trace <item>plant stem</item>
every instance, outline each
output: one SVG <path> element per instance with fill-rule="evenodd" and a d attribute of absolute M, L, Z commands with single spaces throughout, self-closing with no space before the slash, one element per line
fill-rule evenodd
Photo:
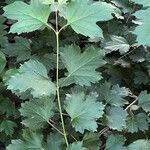
<path fill-rule="evenodd" d="M 135 100 L 124 109 L 126 111 L 132 107 L 138 100 L 138 97 L 136 96 L 134 96 Z"/>
<path fill-rule="evenodd" d="M 65 128 L 63 116 L 61 104 L 60 99 L 59 83 L 59 38 L 58 23 L 58 14 L 57 13 L 59 12 L 56 12 L 56 33 L 55 31 L 56 35 L 57 49 L 57 58 L 56 73 L 56 80 L 57 94 L 57 98 L 59 110 L 61 119 L 62 126 L 64 138 L 67 146 L 69 145 L 68 142 L 68 141 Z"/>
<path fill-rule="evenodd" d="M 51 126 L 62 135 L 65 135 L 57 128 L 49 121 L 48 120 L 48 124 Z"/>

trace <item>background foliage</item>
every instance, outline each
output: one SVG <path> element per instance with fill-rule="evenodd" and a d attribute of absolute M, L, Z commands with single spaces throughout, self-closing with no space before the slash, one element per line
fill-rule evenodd
<path fill-rule="evenodd" d="M 0 149 L 17 150 L 101 150 L 150 150 L 149 132 L 150 114 L 150 77 L 150 21 L 149 17 L 150 11 L 150 0 L 102 0 L 98 1 L 80 0 L 59 0 L 55 2 L 52 0 L 1 0 L 0 6 L 0 73 Z M 58 89 L 59 91 L 60 99 L 66 134 L 69 144 L 65 143 L 64 134 L 62 127 L 62 119 L 59 113 L 58 96 Z M 59 46 L 53 31 L 61 30 L 59 37 Z M 55 16 L 55 11 L 59 11 L 58 22 Z M 60 46 L 60 57 L 59 62 L 57 61 L 59 48 Z M 57 69 L 59 69 L 59 77 L 57 74 Z M 59 90 L 56 83 L 59 82 Z"/>

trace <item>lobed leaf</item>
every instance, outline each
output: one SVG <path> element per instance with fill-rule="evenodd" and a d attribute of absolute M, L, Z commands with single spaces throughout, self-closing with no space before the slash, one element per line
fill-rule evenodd
<path fill-rule="evenodd" d="M 142 91 L 139 96 L 138 98 L 139 102 L 139 106 L 143 108 L 146 112 L 150 111 L 150 94 L 147 93 L 147 91 Z"/>
<path fill-rule="evenodd" d="M 110 128 L 115 130 L 122 131 L 126 126 L 126 122 L 127 112 L 120 107 L 114 107 L 114 106 L 110 108 L 107 113 L 107 117 L 106 115 L 108 121 L 107 124 Z"/>
<path fill-rule="evenodd" d="M 82 92 L 78 92 L 80 93 L 73 93 L 66 98 L 66 102 L 65 109 L 71 118 L 71 123 L 75 130 L 81 132 L 79 133 L 83 133 L 85 129 L 93 132 L 97 130 L 97 125 L 96 120 L 101 117 L 102 117 L 103 113 L 104 105 L 102 103 L 98 102 L 96 102 L 96 98 L 94 96 L 86 95 Z"/>
<path fill-rule="evenodd" d="M 23 124 L 28 127 L 35 130 L 36 129 L 44 128 L 42 127 L 46 124 L 48 124 L 50 118 L 54 116 L 54 110 L 55 106 L 53 101 L 48 97 L 46 98 L 39 99 L 35 99 L 25 102 L 26 103 L 22 103 L 20 110 L 19 110 L 21 114 L 24 118 L 23 122 L 22 120 L 22 124 Z"/>
<path fill-rule="evenodd" d="M 31 90 L 31 93 L 35 98 L 45 96 L 49 96 L 54 94 L 55 96 L 56 89 L 55 85 L 49 78 L 47 74 L 47 71 L 44 65 L 41 63 L 35 60 L 28 60 L 30 61 L 26 62 L 22 65 L 20 67 L 18 70 L 19 73 L 14 74 L 5 84 L 9 86 L 7 88 L 13 91 L 15 91 L 19 90 L 20 93 L 26 92 L 27 90 Z"/>
<path fill-rule="evenodd" d="M 50 7 L 41 3 L 40 0 L 31 0 L 31 4 L 29 5 L 21 1 L 17 1 L 13 3 L 8 5 L 3 8 L 5 12 L 3 15 L 8 18 L 13 20 L 17 20 L 17 22 L 13 25 L 11 26 L 10 31 L 12 33 L 16 33 L 20 34 L 26 32 L 30 32 L 34 31 L 38 29 L 44 29 L 47 25 L 48 18 L 50 13 Z"/>
<path fill-rule="evenodd" d="M 117 134 L 112 134 L 110 135 L 109 135 L 107 140 L 106 143 L 106 150 L 126 150 L 128 149 L 124 146 L 123 146 L 125 143 L 126 139 L 123 135 Z"/>
<path fill-rule="evenodd" d="M 61 14 L 67 21 L 67 25 L 70 25 L 73 29 L 74 31 L 83 35 L 91 38 L 98 37 L 103 37 L 102 33 L 102 29 L 97 25 L 96 26 L 96 22 L 101 21 L 106 21 L 110 19 L 112 19 L 112 17 L 111 13 L 113 13 L 116 8 L 114 6 L 104 2 L 99 1 L 99 2 L 90 3 L 89 0 L 77 0 L 70 2 L 65 9 Z"/>
<path fill-rule="evenodd" d="M 80 84 L 78 85 L 84 86 L 82 85 L 90 86 L 92 82 L 93 83 L 98 82 L 102 77 L 99 72 L 95 71 L 96 68 L 103 66 L 106 62 L 103 60 L 104 54 L 103 50 L 99 50 L 93 47 L 94 46 L 88 47 L 82 54 L 81 52 L 79 48 L 80 47 L 74 46 L 73 45 L 68 47 L 63 48 L 62 52 L 61 53 L 61 59 L 68 71 L 67 75 L 66 73 L 66 78 L 64 78 L 60 80 L 60 86 L 67 86 L 73 83 Z"/>
<path fill-rule="evenodd" d="M 82 147 L 82 142 L 76 142 L 71 144 L 67 147 L 67 149 L 65 150 L 78 150 L 76 149 L 81 150 L 88 150 L 86 148 Z"/>

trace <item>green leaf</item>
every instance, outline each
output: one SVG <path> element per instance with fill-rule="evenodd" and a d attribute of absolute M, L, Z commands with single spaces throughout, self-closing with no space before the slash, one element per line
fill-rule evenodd
<path fill-rule="evenodd" d="M 49 71 L 54 70 L 56 67 L 56 58 L 57 58 L 56 54 L 52 53 L 46 53 L 45 55 L 36 57 L 35 55 L 35 59 L 36 59 L 43 64 L 44 64 L 44 65 L 47 69 Z M 59 69 L 65 69 L 65 68 L 62 62 L 60 60 L 59 62 Z"/>
<path fill-rule="evenodd" d="M 47 74 L 47 71 L 44 65 L 39 62 L 35 60 L 28 60 L 30 61 L 26 62 L 22 65 L 21 65 L 19 69 L 18 68 L 19 73 L 17 73 L 10 78 L 5 84 L 9 86 L 7 88 L 13 91 L 15 91 L 19 90 L 20 93 L 24 92 L 28 90 L 31 90 L 31 94 L 35 97 L 49 96 L 56 93 L 56 88 L 54 84 L 49 78 Z"/>
<path fill-rule="evenodd" d="M 61 79 L 60 85 L 63 86 L 67 86 L 73 83 L 80 84 L 78 85 L 84 86 L 82 85 L 90 86 L 92 82 L 93 83 L 94 83 L 100 80 L 102 77 L 99 72 L 95 71 L 96 68 L 103 66 L 106 62 L 103 60 L 104 54 L 103 50 L 99 50 L 93 47 L 92 46 L 87 48 L 82 54 L 81 51 L 79 48 L 80 47 L 75 46 L 71 45 L 73 46 L 66 47 L 62 49 L 61 56 L 62 62 L 63 62 L 68 71 L 69 72 L 65 75 L 68 77 Z"/>
<path fill-rule="evenodd" d="M 142 71 L 136 71 L 135 74 L 134 83 L 138 85 L 143 84 L 145 85 L 149 82 L 148 75 L 144 74 L 146 73 Z"/>
<path fill-rule="evenodd" d="M 87 134 L 86 132 L 83 138 L 83 146 L 87 148 L 89 149 L 87 150 L 99 150 L 101 142 L 100 143 L 99 135 L 97 133 L 89 132 Z"/>
<path fill-rule="evenodd" d="M 0 97 L 0 114 L 4 114 L 8 117 L 9 116 L 13 116 L 14 117 L 18 116 L 18 112 L 15 105 L 9 98 L 5 98 L 1 96 Z"/>
<path fill-rule="evenodd" d="M 0 74 L 2 72 L 6 65 L 6 58 L 4 54 L 0 51 Z"/>
<path fill-rule="evenodd" d="M 150 21 L 148 16 L 147 18 L 147 14 L 149 14 L 150 12 L 150 8 L 149 8 L 145 10 L 141 10 L 135 13 L 135 15 L 139 20 L 140 18 L 140 23 L 137 23 L 141 25 L 137 26 L 134 32 L 134 34 L 138 35 L 137 36 L 137 40 L 139 44 L 148 45 L 150 45 L 150 36 L 149 31 L 150 33 L 150 27 L 149 29 L 150 25 Z"/>
<path fill-rule="evenodd" d="M 39 0 L 31 0 L 31 4 L 29 5 L 21 1 L 17 1 L 5 7 L 4 8 L 5 13 L 3 15 L 9 19 L 18 20 L 18 22 L 11 26 L 10 32 L 13 33 L 18 33 L 18 34 L 26 32 L 30 32 L 34 31 L 38 29 L 43 29 L 47 26 L 47 22 L 50 12 L 50 7 L 47 5 L 42 4 Z"/>
<path fill-rule="evenodd" d="M 139 0 L 132 0 L 133 2 L 144 5 L 145 6 L 150 6 L 150 1 L 148 0 L 141 0 L 143 1 Z"/>
<path fill-rule="evenodd" d="M 138 140 L 132 143 L 128 146 L 128 150 L 149 150 L 150 148 L 150 141 L 142 139 L 141 139 L 139 140 Z"/>
<path fill-rule="evenodd" d="M 127 100 L 123 99 L 129 95 L 129 89 L 124 87 L 119 87 L 119 85 L 118 84 L 113 86 L 110 86 L 112 85 L 108 82 L 106 82 L 104 83 L 99 86 L 98 87 L 98 91 L 97 91 L 99 94 L 100 100 L 115 106 L 123 106 L 126 101 Z"/>
<path fill-rule="evenodd" d="M 82 147 L 82 142 L 75 142 L 71 144 L 70 144 L 67 148 L 66 150 L 88 150 L 86 148 Z"/>
<path fill-rule="evenodd" d="M 39 0 L 42 2 L 40 3 L 47 4 L 54 4 L 55 0 Z"/>
<path fill-rule="evenodd" d="M 139 96 L 138 99 L 139 102 L 138 105 L 143 108 L 146 112 L 150 111 L 150 94 L 147 93 L 147 91 L 142 91 Z"/>
<path fill-rule="evenodd" d="M 4 23 L 6 20 L 4 17 L 0 16 L 0 46 L 4 47 L 7 42 L 7 37 L 5 35 L 8 33 L 5 31 L 6 27 L 4 24 Z"/>
<path fill-rule="evenodd" d="M 19 110 L 21 114 L 25 119 L 22 121 L 22 125 L 23 124 L 28 127 L 34 129 L 38 129 L 43 128 L 44 125 L 49 122 L 49 119 L 54 116 L 54 105 L 55 107 L 54 103 L 51 98 L 47 97 L 48 98 L 34 99 L 33 99 L 24 103 L 21 104 L 21 106 L 22 106 L 20 110 Z"/>
<path fill-rule="evenodd" d="M 13 90 L 12 88 L 12 91 L 11 89 L 12 93 L 16 94 L 20 99 L 24 100 L 29 99 L 34 97 L 30 94 L 30 90 L 28 90 L 22 93 L 19 92 L 19 90 Z M 11 79 L 11 77 L 20 72 L 15 68 L 13 68 L 8 70 L 7 70 L 4 75 L 3 78 L 3 82 L 6 83 Z"/>
<path fill-rule="evenodd" d="M 126 12 L 131 12 L 132 10 L 132 8 L 128 0 L 112 0 L 113 3 L 120 8 L 122 8 L 120 9 L 124 11 L 122 12 L 128 13 Z"/>
<path fill-rule="evenodd" d="M 28 133 L 24 133 L 23 138 L 24 136 L 24 140 L 19 140 L 21 139 L 17 140 L 12 140 L 12 142 L 7 148 L 7 150 L 43 150 L 42 146 L 42 142 L 43 136 L 41 134 L 32 132 L 26 132 Z"/>
<path fill-rule="evenodd" d="M 119 50 L 120 54 L 123 54 L 129 51 L 130 46 L 125 38 L 124 38 L 120 36 L 111 36 L 110 38 L 112 39 L 110 41 L 106 41 L 104 44 L 104 48 L 106 49 L 106 53 L 112 53 L 110 52 L 115 51 Z"/>
<path fill-rule="evenodd" d="M 109 135 L 107 140 L 106 143 L 106 150 L 127 150 L 127 148 L 123 146 L 125 144 L 126 138 L 122 135 L 116 134 L 113 134 Z"/>
<path fill-rule="evenodd" d="M 4 131 L 6 135 L 10 135 L 11 136 L 14 132 L 14 128 L 18 127 L 16 126 L 18 125 L 14 122 L 9 120 L 3 120 L 0 125 L 0 130 L 1 132 Z"/>
<path fill-rule="evenodd" d="M 139 130 L 143 131 L 148 130 L 148 125 L 149 127 L 147 120 L 147 116 L 143 113 L 138 113 L 140 114 L 129 116 L 127 119 L 127 128 L 128 132 L 135 133 L 133 132 L 138 132 L 138 130 Z"/>
<path fill-rule="evenodd" d="M 76 129 L 74 130 L 81 132 L 79 133 L 83 133 L 85 129 L 91 131 L 96 131 L 97 129 L 97 125 L 96 120 L 101 117 L 102 117 L 103 113 L 104 105 L 102 103 L 98 102 L 96 102 L 96 98 L 95 97 L 90 95 L 86 95 L 82 92 L 78 92 L 76 93 L 72 93 L 72 94 L 67 96 L 66 100 L 66 104 L 65 109 L 71 118 L 71 120 L 72 126 Z"/>
<path fill-rule="evenodd" d="M 129 56 L 131 60 L 135 63 L 140 63 L 145 61 L 145 58 L 146 52 L 143 47 L 144 46 L 141 46 L 137 48 L 135 52 L 134 50 L 134 54 L 133 51 L 131 55 L 130 53 L 130 56 Z"/>
<path fill-rule="evenodd" d="M 80 0 L 76 0 L 69 3 L 61 15 L 67 20 L 67 25 L 70 25 L 73 29 L 74 31 L 83 35 L 86 36 L 93 38 L 96 37 L 102 37 L 102 31 L 99 26 L 96 25 L 96 22 L 101 21 L 106 21 L 110 19 L 112 19 L 112 17 L 111 13 L 113 13 L 115 8 L 115 7 L 107 3 L 103 2 L 96 2 L 89 4 L 91 3 L 87 0 L 82 1 Z"/>
<path fill-rule="evenodd" d="M 47 150 L 61 150 L 62 143 L 63 145 L 64 143 L 64 139 L 62 135 L 61 137 L 61 135 L 57 133 L 58 134 L 50 134 L 47 139 Z"/>
<path fill-rule="evenodd" d="M 56 3 L 55 0 L 39 0 L 44 4 L 52 4 Z M 61 5 L 62 4 L 66 4 L 67 2 L 67 0 L 58 0 L 58 4 Z"/>
<path fill-rule="evenodd" d="M 17 61 L 20 61 L 27 60 L 31 54 L 30 42 L 26 38 L 20 37 L 15 37 L 15 43 L 11 43 L 7 44 L 7 45 L 3 51 L 4 53 L 10 57 L 17 57 Z"/>
<path fill-rule="evenodd" d="M 120 107 L 111 107 L 107 112 L 107 117 L 106 115 L 107 119 L 107 122 L 108 120 L 107 124 L 110 128 L 115 130 L 122 131 L 126 126 L 126 122 L 127 112 Z"/>
<path fill-rule="evenodd" d="M 13 3 L 17 1 L 25 1 L 23 0 L 6 0 L 6 3 L 9 4 Z"/>
<path fill-rule="evenodd" d="M 65 3 L 69 0 L 58 0 L 58 3 L 61 4 L 67 4 Z"/>

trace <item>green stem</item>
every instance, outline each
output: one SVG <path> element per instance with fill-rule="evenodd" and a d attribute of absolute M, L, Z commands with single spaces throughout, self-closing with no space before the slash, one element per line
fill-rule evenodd
<path fill-rule="evenodd" d="M 61 104 L 60 99 L 59 83 L 59 32 L 56 32 L 57 46 L 57 60 L 56 75 L 56 79 L 57 93 L 57 98 L 59 109 L 61 119 L 63 132 L 64 138 L 67 146 L 68 146 L 68 142 L 65 128 L 63 116 Z"/>
<path fill-rule="evenodd" d="M 57 49 L 57 58 L 56 73 L 56 82 L 57 94 L 57 98 L 59 110 L 61 119 L 62 126 L 64 138 L 67 146 L 69 145 L 68 142 L 66 131 L 64 122 L 62 110 L 60 98 L 59 83 L 59 38 L 58 23 L 58 12 L 56 12 L 56 33 L 55 31 L 56 35 Z"/>
<path fill-rule="evenodd" d="M 48 120 L 48 124 L 51 126 L 62 135 L 65 135 L 57 128 L 49 121 Z"/>

